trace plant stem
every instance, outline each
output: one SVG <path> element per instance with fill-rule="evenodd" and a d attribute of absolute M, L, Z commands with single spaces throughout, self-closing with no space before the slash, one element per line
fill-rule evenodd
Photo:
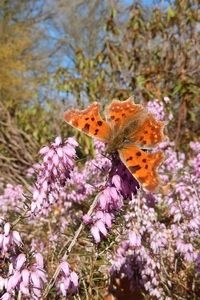
<path fill-rule="evenodd" d="M 76 243 L 77 240 L 81 232 L 84 227 L 83 221 L 76 231 L 74 236 L 70 244 L 67 249 L 66 249 L 62 259 L 65 260 L 69 257 L 68 256 Z M 44 292 L 44 298 L 46 298 L 49 292 L 55 283 L 56 280 L 59 274 L 60 270 L 60 266 L 58 266 L 55 271 L 46 288 Z M 97 194 L 89 209 L 87 214 L 90 216 L 93 212 L 96 206 L 98 199 L 98 194 Z M 64 244 L 63 249 L 65 249 L 68 243 L 68 242 Z"/>

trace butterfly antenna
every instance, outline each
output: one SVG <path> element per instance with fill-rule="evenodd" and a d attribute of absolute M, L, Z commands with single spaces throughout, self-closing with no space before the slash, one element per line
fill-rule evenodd
<path fill-rule="evenodd" d="M 93 164 L 94 166 L 102 172 L 102 171 L 106 171 L 105 170 L 102 166 L 102 168 L 97 165 L 94 163 Z"/>

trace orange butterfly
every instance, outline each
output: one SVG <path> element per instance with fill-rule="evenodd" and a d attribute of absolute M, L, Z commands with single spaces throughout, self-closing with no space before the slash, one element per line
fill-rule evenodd
<path fill-rule="evenodd" d="M 100 105 L 96 102 L 92 103 L 89 107 L 83 110 L 77 110 L 73 109 L 69 110 L 64 113 L 64 118 L 67 123 L 88 135 L 103 141 L 107 144 L 107 150 L 109 154 L 118 151 L 121 160 L 139 183 L 143 185 L 148 191 L 154 191 L 159 185 L 160 181 L 156 170 L 164 158 L 162 151 L 152 153 L 150 150 L 159 143 L 164 140 L 163 127 L 164 129 L 164 123 L 155 119 L 153 115 L 147 111 L 145 107 L 134 103 L 133 97 L 131 97 L 125 101 L 114 100 L 105 108 L 105 119 L 102 118 L 99 111 Z"/>

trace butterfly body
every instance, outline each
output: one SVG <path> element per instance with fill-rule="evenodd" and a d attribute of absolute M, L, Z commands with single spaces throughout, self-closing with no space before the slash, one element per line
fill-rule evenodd
<path fill-rule="evenodd" d="M 139 142 L 136 138 L 135 135 L 140 127 L 142 126 L 142 122 L 146 119 L 143 113 L 138 113 L 136 117 L 133 119 L 129 120 L 125 126 L 120 128 L 116 126 L 111 132 L 111 136 L 107 142 L 107 149 L 108 153 L 111 153 L 118 150 L 129 147 L 130 145 L 141 146 Z M 143 148 L 149 148 L 144 146 L 143 144 Z"/>
<path fill-rule="evenodd" d="M 164 123 L 156 120 L 154 116 L 148 112 L 144 106 L 134 103 L 133 99 L 129 98 L 128 100 L 122 102 L 117 100 L 113 100 L 110 105 L 107 106 L 105 112 L 105 119 L 101 117 L 99 110 L 99 104 L 95 102 L 90 105 L 87 109 L 79 111 L 73 109 L 65 112 L 64 118 L 67 123 L 88 135 L 103 141 L 107 144 L 107 150 L 109 154 L 112 154 L 118 152 L 121 160 L 126 166 L 132 174 L 144 187 L 150 191 L 154 191 L 159 185 L 160 181 L 156 171 L 157 168 L 162 161 L 164 156 L 162 152 L 154 152 L 156 153 L 148 152 L 164 139 L 163 131 Z"/>

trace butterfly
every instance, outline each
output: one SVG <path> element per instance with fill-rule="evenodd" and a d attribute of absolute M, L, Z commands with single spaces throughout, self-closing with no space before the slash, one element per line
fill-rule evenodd
<path fill-rule="evenodd" d="M 105 108 L 105 119 L 100 114 L 100 103 L 94 102 L 87 108 L 83 110 L 71 109 L 64 113 L 64 119 L 67 123 L 91 137 L 101 140 L 107 144 L 107 152 L 111 154 L 118 152 L 119 156 L 121 160 L 136 180 L 147 190 L 152 192 L 159 188 L 160 180 L 156 170 L 164 159 L 164 155 L 162 151 L 152 152 L 152 149 L 156 147 L 158 143 L 162 142 L 164 139 L 164 135 L 163 131 L 164 127 L 164 123 L 156 119 L 154 115 L 149 112 L 143 105 L 135 103 L 132 97 L 131 97 L 124 101 L 114 100 Z"/>

